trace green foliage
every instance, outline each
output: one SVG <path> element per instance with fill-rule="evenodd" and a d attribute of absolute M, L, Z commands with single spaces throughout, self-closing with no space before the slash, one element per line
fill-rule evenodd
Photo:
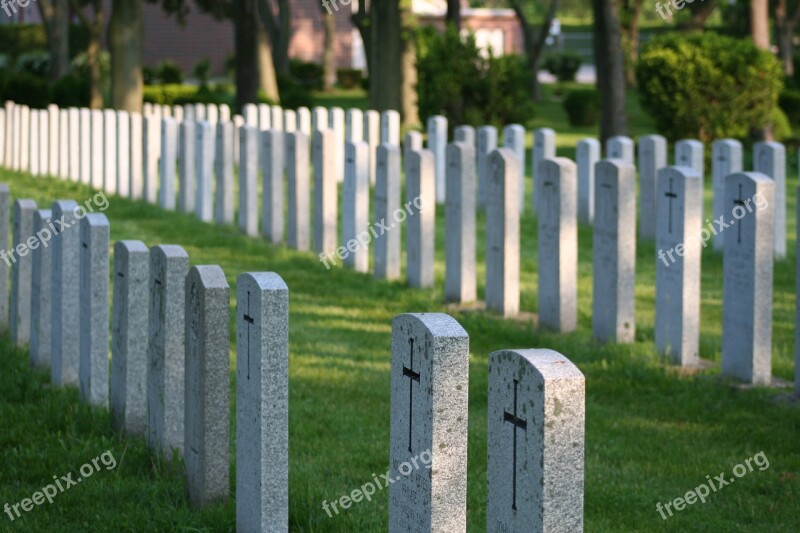
<path fill-rule="evenodd" d="M 158 77 L 156 69 L 154 67 L 143 65 L 142 70 L 143 81 L 144 85 L 154 85 L 158 83 Z"/>
<path fill-rule="evenodd" d="M 157 75 L 160 83 L 165 85 L 172 84 L 183 84 L 183 72 L 173 61 L 162 61 L 157 68 Z"/>
<path fill-rule="evenodd" d="M 47 40 L 44 26 L 40 24 L 1 24 L 0 29 L 0 50 L 14 60 L 21 54 L 31 50 L 47 49 Z M 69 48 L 71 58 L 87 48 L 88 34 L 85 27 L 78 24 L 69 26 Z"/>
<path fill-rule="evenodd" d="M 484 58 L 477 47 L 473 35 L 463 40 L 454 28 L 449 28 L 443 33 L 438 33 L 434 28 L 427 27 L 419 30 L 418 47 L 418 100 L 421 120 L 425 121 L 431 116 L 441 114 L 448 117 L 452 126 L 463 124 L 493 124 L 499 126 L 516 122 L 524 124 L 534 117 L 534 109 L 530 93 L 531 75 L 519 57 Z"/>
<path fill-rule="evenodd" d="M 24 104 L 36 108 L 45 108 L 50 102 L 50 87 L 47 79 L 27 72 L 12 72 L 7 74 L 5 81 L 2 84 L 2 100 L 12 100 L 20 104 Z"/>
<path fill-rule="evenodd" d="M 168 85 L 149 85 L 144 87 L 143 94 L 143 101 L 151 103 L 165 105 L 176 105 L 176 100 L 180 99 L 186 103 L 191 100 L 191 97 L 195 96 L 198 91 L 197 87 L 189 85 L 170 84 Z"/>
<path fill-rule="evenodd" d="M 783 84 L 782 66 L 771 53 L 757 49 L 750 40 L 740 40 L 711 33 L 671 33 L 656 38 L 645 47 L 636 66 L 636 72 L 642 106 L 653 118 L 659 131 L 670 139 L 693 137 L 705 142 L 718 138 L 747 136 L 750 130 L 768 127 Z"/>
<path fill-rule="evenodd" d="M 310 91 L 320 91 L 323 87 L 323 78 L 324 74 L 322 66 L 316 63 L 300 61 L 301 60 L 291 59 L 289 68 L 291 77 L 298 83 Z"/>
<path fill-rule="evenodd" d="M 362 86 L 363 80 L 363 74 L 360 69 L 346 68 L 337 69 L 337 82 L 339 86 L 344 89 L 354 89 Z"/>
<path fill-rule="evenodd" d="M 15 67 L 18 72 L 25 72 L 37 76 L 47 78 L 50 72 L 50 54 L 45 50 L 32 50 L 21 54 L 16 58 Z"/>
<path fill-rule="evenodd" d="M 279 75 L 277 80 L 281 102 L 280 103 L 283 108 L 290 109 L 296 109 L 300 107 L 313 107 L 313 101 L 312 93 L 306 85 L 295 78 Z M 267 101 L 264 97 L 261 101 Z"/>
<path fill-rule="evenodd" d="M 193 71 L 193 75 L 198 81 L 201 87 L 206 87 L 210 78 L 212 64 L 211 59 L 207 58 L 200 61 L 194 66 Z"/>
<path fill-rule="evenodd" d="M 600 115 L 600 96 L 597 90 L 590 88 L 584 89 L 576 89 L 569 92 L 562 103 L 567 116 L 569 124 L 576 127 L 585 126 L 591 126 L 598 123 Z"/>
<path fill-rule="evenodd" d="M 550 54 L 545 61 L 544 66 L 559 81 L 563 82 L 574 81 L 581 64 L 581 59 L 579 55 L 569 52 Z"/>
<path fill-rule="evenodd" d="M 790 124 L 794 126 L 800 126 L 800 90 L 794 89 L 786 89 L 780 94 L 779 101 L 779 107 L 785 114 Z"/>
<path fill-rule="evenodd" d="M 52 102 L 62 108 L 71 107 L 88 107 L 90 102 L 90 84 L 87 77 L 79 75 L 75 72 L 71 72 L 63 77 L 53 84 L 52 89 Z"/>

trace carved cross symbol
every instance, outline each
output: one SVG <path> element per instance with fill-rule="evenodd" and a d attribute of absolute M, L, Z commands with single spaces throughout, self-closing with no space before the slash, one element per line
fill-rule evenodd
<path fill-rule="evenodd" d="M 673 178 L 670 178 L 669 183 L 669 191 L 665 193 L 665 197 L 667 197 L 669 202 L 668 230 L 671 235 L 672 232 L 673 210 L 673 200 L 677 198 L 677 194 L 673 190 Z"/>
<path fill-rule="evenodd" d="M 519 381 L 514 379 L 514 389 L 513 412 L 504 411 L 504 422 L 512 423 L 513 439 L 513 449 L 512 492 L 512 509 L 516 511 L 516 490 L 517 456 L 517 429 L 521 429 L 526 432 L 527 425 L 527 421 L 517 416 L 517 398 Z"/>
<path fill-rule="evenodd" d="M 250 326 L 254 324 L 254 318 L 250 314 L 250 293 L 248 290 L 247 297 L 247 310 L 243 316 L 243 318 L 247 324 L 247 379 L 250 380 Z"/>
<path fill-rule="evenodd" d="M 413 356 L 414 354 L 414 339 L 409 337 L 410 353 L 410 363 L 409 367 L 403 366 L 402 372 L 403 376 L 409 378 L 409 399 L 408 448 L 409 453 L 413 453 L 411 443 L 412 445 L 412 429 L 413 395 L 413 383 L 415 382 L 420 383 L 420 374 L 413 370 L 414 364 Z"/>
<path fill-rule="evenodd" d="M 742 184 L 739 185 L 738 199 L 734 199 L 734 205 L 745 207 L 745 203 L 742 199 Z M 741 243 L 742 226 L 743 225 L 739 224 L 738 229 L 737 239 L 737 243 Z"/>

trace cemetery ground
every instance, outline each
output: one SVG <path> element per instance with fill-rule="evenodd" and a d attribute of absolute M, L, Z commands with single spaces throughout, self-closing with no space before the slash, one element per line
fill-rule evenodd
<path fill-rule="evenodd" d="M 329 518 L 322 507 L 388 471 L 391 319 L 403 312 L 447 312 L 454 316 L 470 334 L 468 517 L 470 531 L 485 531 L 487 359 L 490 352 L 507 348 L 550 347 L 572 360 L 586 376 L 585 522 L 587 531 L 797 531 L 800 527 L 800 405 L 787 399 L 791 389 L 746 388 L 720 377 L 722 257 L 705 248 L 702 261 L 701 356 L 714 362 L 709 370 L 686 374 L 662 364 L 655 354 L 653 339 L 655 304 L 655 246 L 648 242 L 637 243 L 636 342 L 630 345 L 599 345 L 591 339 L 592 279 L 592 231 L 588 226 L 579 229 L 579 319 L 577 333 L 555 334 L 539 331 L 528 319 L 506 320 L 486 312 L 444 305 L 444 208 L 437 206 L 436 290 L 411 290 L 402 282 L 385 282 L 341 268 L 326 270 L 316 255 L 268 245 L 262 239 L 245 237 L 234 227 L 199 223 L 194 217 L 111 196 L 106 214 L 111 223 L 111 240 L 138 239 L 148 244 L 180 244 L 188 251 L 191 265 L 220 264 L 227 276 L 233 301 L 237 274 L 250 271 L 277 271 L 290 289 L 290 481 L 290 530 L 295 531 L 384 531 L 388 523 L 388 489 Z M 30 369 L 27 352 L 13 348 L 5 334 L 0 339 L 0 505 L 16 503 L 110 449 L 118 466 L 101 471 L 12 522 L 0 514 L 0 531 L 234 531 L 234 499 L 197 513 L 187 507 L 181 463 L 167 464 L 149 454 L 142 438 L 122 438 L 112 433 L 108 412 L 78 401 L 78 391 L 50 388 L 48 374 Z M 774 265 L 773 375 L 791 382 L 794 367 L 796 158 L 788 160 L 787 199 L 788 257 Z M 59 198 L 90 199 L 91 189 L 75 183 L 0 171 L 0 182 L 8 183 L 13 198 L 33 198 L 42 208 Z M 763 451 L 770 467 L 754 470 L 727 487 L 663 520 L 655 505 L 676 499 L 723 472 L 730 478 L 733 466 Z M 521 310 L 536 312 L 536 223 L 528 210 L 521 223 Z M 559 155 L 574 157 L 574 141 L 591 131 L 573 130 L 557 119 L 560 109 L 542 107 L 535 126 L 544 123 L 558 131 Z M 478 295 L 482 300 L 485 281 L 485 215 L 478 213 Z M 231 402 L 234 409 L 235 321 L 231 312 Z M 640 112 L 633 130 L 637 135 L 651 132 Z M 706 177 L 706 212 L 711 212 L 711 191 Z M 236 433 L 231 427 L 231 458 Z"/>

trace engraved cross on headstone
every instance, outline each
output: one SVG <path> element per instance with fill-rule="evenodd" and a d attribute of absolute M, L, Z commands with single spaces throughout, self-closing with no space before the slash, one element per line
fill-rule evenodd
<path fill-rule="evenodd" d="M 740 183 L 739 188 L 738 199 L 734 198 L 733 202 L 735 206 L 740 206 L 744 207 L 745 203 L 742 198 L 742 186 Z M 742 231 L 741 220 L 738 226 L 737 243 L 741 244 L 741 239 Z"/>
<path fill-rule="evenodd" d="M 254 324 L 254 318 L 250 314 L 250 293 L 248 290 L 247 297 L 247 310 L 243 316 L 243 318 L 247 324 L 247 379 L 250 379 L 250 339 L 250 326 Z"/>
<path fill-rule="evenodd" d="M 670 178 L 669 183 L 669 191 L 666 192 L 665 195 L 669 200 L 669 208 L 668 225 L 668 229 L 669 233 L 672 233 L 673 209 L 673 200 L 677 198 L 677 194 L 673 190 L 673 178 Z"/>
<path fill-rule="evenodd" d="M 410 353 L 410 363 L 409 367 L 403 366 L 403 376 L 409 378 L 409 405 L 408 428 L 408 449 L 409 453 L 412 453 L 412 423 L 413 401 L 413 383 L 415 382 L 420 383 L 420 374 L 413 370 L 414 366 L 414 339 L 409 337 Z"/>
<path fill-rule="evenodd" d="M 514 390 L 513 413 L 504 412 L 504 422 L 512 423 L 513 429 L 513 445 L 512 496 L 512 509 L 517 511 L 516 500 L 517 458 L 517 429 L 527 430 L 527 421 L 519 417 L 517 411 L 517 398 L 519 381 L 514 379 Z"/>

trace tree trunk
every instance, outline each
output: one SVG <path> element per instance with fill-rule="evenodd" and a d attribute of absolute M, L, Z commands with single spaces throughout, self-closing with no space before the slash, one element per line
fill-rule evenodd
<path fill-rule="evenodd" d="M 624 59 L 621 41 L 621 31 L 620 22 L 614 0 L 593 0 L 593 6 L 595 22 L 595 59 L 597 74 L 597 85 L 601 98 L 601 114 L 600 135 L 602 144 L 611 136 L 627 134 L 627 120 L 625 110 L 625 84 Z"/>
<path fill-rule="evenodd" d="M 108 39 L 111 56 L 111 102 L 113 108 L 133 112 L 141 112 L 143 95 L 142 60 L 143 32 L 143 23 L 142 0 L 113 0 L 108 32 Z"/>
<path fill-rule="evenodd" d="M 783 64 L 787 77 L 793 76 L 795 72 L 793 57 L 793 36 L 797 25 L 800 20 L 800 2 L 796 2 L 794 11 L 790 16 L 787 4 L 787 0 L 777 0 L 774 10 L 775 24 L 779 50 L 779 56 Z"/>
<path fill-rule="evenodd" d="M 265 66 L 265 70 L 272 70 L 279 75 L 290 75 L 290 68 L 288 51 L 292 33 L 290 0 L 277 0 L 278 10 L 278 16 L 276 17 L 268 0 L 256 0 L 260 22 L 266 34 L 263 43 L 259 46 L 269 47 L 272 58 L 270 67 L 261 59 L 260 64 Z"/>
<path fill-rule="evenodd" d="M 768 0 L 751 0 L 750 7 L 750 14 L 751 36 L 756 46 L 761 49 L 765 50 L 769 50 L 769 23 Z"/>
<path fill-rule="evenodd" d="M 257 42 L 257 16 L 254 0 L 234 0 L 234 18 L 233 16 L 235 43 L 236 67 L 235 79 L 237 91 L 236 96 L 236 108 L 240 112 L 245 104 L 256 102 L 259 84 L 259 60 Z"/>
<path fill-rule="evenodd" d="M 91 20 L 83 11 L 77 0 L 71 0 L 71 7 L 82 23 L 87 29 L 89 39 L 86 52 L 87 63 L 89 71 L 90 91 L 90 102 L 89 107 L 93 109 L 102 109 L 104 105 L 102 90 L 102 77 L 100 61 L 101 43 L 103 30 L 104 20 L 103 12 L 102 8 L 103 4 L 102 0 L 94 0 L 86 7 L 91 7 L 93 11 L 93 17 Z"/>
<path fill-rule="evenodd" d="M 450 25 L 452 24 L 457 30 L 461 31 L 461 0 L 447 0 L 446 24 Z"/>
<path fill-rule="evenodd" d="M 324 37 L 322 61 L 323 73 L 323 90 L 327 92 L 332 91 L 336 80 L 336 66 L 334 48 L 334 39 L 336 28 L 336 22 L 333 13 L 329 13 L 323 9 L 321 14 L 324 31 Z"/>
<path fill-rule="evenodd" d="M 400 111 L 405 125 L 411 127 L 420 126 L 417 85 L 418 81 L 417 64 L 417 51 L 416 42 L 414 37 L 412 15 L 410 2 L 401 10 L 401 35 L 403 39 L 402 45 L 401 68 L 402 87 Z"/>
<path fill-rule="evenodd" d="M 254 14 L 252 23 L 254 35 L 254 41 L 256 61 L 257 83 L 257 92 L 261 89 L 267 98 L 276 104 L 280 103 L 280 94 L 277 82 L 277 75 L 274 62 L 274 57 L 270 38 L 267 32 L 262 19 Z M 251 4 L 254 8 L 256 4 Z"/>
<path fill-rule="evenodd" d="M 678 29 L 685 30 L 702 31 L 707 20 L 716 8 L 717 6 L 717 0 L 704 0 L 701 2 L 695 2 L 686 5 L 690 11 L 691 17 L 685 20 L 678 25 Z"/>
<path fill-rule="evenodd" d="M 37 2 L 41 17 L 44 23 L 51 65 L 50 78 L 53 83 L 68 73 L 69 67 L 68 0 L 40 0 Z"/>
<path fill-rule="evenodd" d="M 626 82 L 628 87 L 636 87 L 635 66 L 638 60 L 638 55 L 640 42 L 639 19 L 641 15 L 643 0 L 626 0 L 623 10 L 624 20 L 622 24 L 623 36 L 623 49 L 625 56 L 625 74 Z"/>
<path fill-rule="evenodd" d="M 358 8 L 356 12 L 351 15 L 351 21 L 358 30 L 364 46 L 367 67 L 367 71 L 370 75 L 372 71 L 371 66 L 372 57 L 371 52 L 372 48 L 371 27 L 371 16 L 368 9 L 368 0 L 360 0 L 358 3 Z"/>
<path fill-rule="evenodd" d="M 535 101 L 541 101 L 541 92 L 538 77 L 539 67 L 542 53 L 554 18 L 559 4 L 559 0 L 552 0 L 546 13 L 538 32 L 534 29 L 533 25 L 528 19 L 525 13 L 522 0 L 513 0 L 512 5 L 523 32 L 523 38 L 527 65 L 532 74 L 530 90 L 532 97 Z"/>

